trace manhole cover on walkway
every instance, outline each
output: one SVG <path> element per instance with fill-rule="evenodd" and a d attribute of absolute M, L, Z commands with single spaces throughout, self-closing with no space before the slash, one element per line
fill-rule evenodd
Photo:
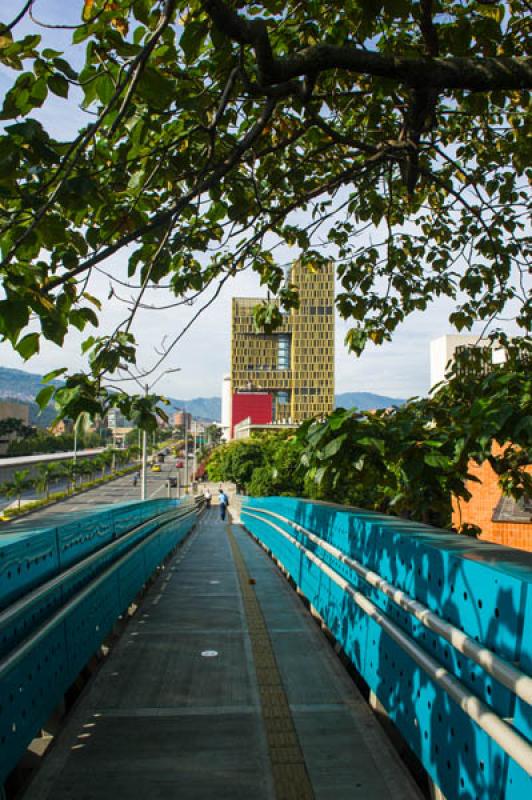
<path fill-rule="evenodd" d="M 218 655 L 218 651 L 214 650 L 206 650 L 201 652 L 201 656 L 207 658 L 217 657 Z"/>

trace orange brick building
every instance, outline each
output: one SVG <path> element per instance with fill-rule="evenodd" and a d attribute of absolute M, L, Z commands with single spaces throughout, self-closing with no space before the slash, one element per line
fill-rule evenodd
<path fill-rule="evenodd" d="M 477 525 L 481 530 L 480 539 L 532 552 L 532 499 L 530 498 L 517 502 L 503 495 L 498 485 L 497 476 L 486 460 L 481 466 L 472 461 L 469 466 L 469 472 L 479 479 L 481 483 L 471 481 L 466 484 L 473 497 L 468 501 L 453 499 L 453 526 L 457 529 L 464 524 Z M 526 468 L 528 472 L 532 471 L 532 465 Z"/>

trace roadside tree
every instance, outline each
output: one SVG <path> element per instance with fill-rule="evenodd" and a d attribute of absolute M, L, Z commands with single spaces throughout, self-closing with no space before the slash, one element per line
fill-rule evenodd
<path fill-rule="evenodd" d="M 44 463 L 37 466 L 37 474 L 33 481 L 36 490 L 40 493 L 45 494 L 46 500 L 49 500 L 50 486 L 54 476 L 54 472 L 53 465 Z"/>
<path fill-rule="evenodd" d="M 375 413 L 338 409 L 323 422 L 309 421 L 300 428 L 297 436 L 304 447 L 302 459 L 307 473 L 305 488 L 307 496 L 356 505 L 444 526 L 450 525 L 451 497 L 469 499 L 468 481 L 473 479 L 469 472 L 471 460 L 479 464 L 488 461 L 498 476 L 501 490 L 516 498 L 532 496 L 532 475 L 524 469 L 532 462 L 532 352 L 510 350 L 508 362 L 491 370 L 486 374 L 469 369 L 466 358 L 458 358 L 447 382 L 429 398 L 414 398 L 403 406 Z"/>
<path fill-rule="evenodd" d="M 31 488 L 31 481 L 29 478 L 29 470 L 25 469 L 26 470 L 15 471 L 11 479 L 3 483 L 0 490 L 3 494 L 9 498 L 15 498 L 17 501 L 17 507 L 20 511 L 22 495 Z"/>

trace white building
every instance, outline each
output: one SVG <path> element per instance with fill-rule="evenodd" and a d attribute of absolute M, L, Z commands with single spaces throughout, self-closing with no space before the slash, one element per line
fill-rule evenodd
<path fill-rule="evenodd" d="M 491 347 L 492 351 L 492 355 L 491 360 L 493 364 L 504 363 L 506 356 L 504 349 L 492 344 L 489 340 L 480 338 L 474 335 L 469 335 L 455 334 L 442 336 L 430 342 L 430 382 L 431 390 L 437 384 L 445 380 L 445 376 L 452 361 L 456 350 L 461 347 Z"/>
<path fill-rule="evenodd" d="M 231 437 L 232 406 L 231 378 L 230 374 L 225 374 L 223 377 L 221 397 L 222 398 L 221 415 L 222 439 L 224 441 L 229 441 Z"/>

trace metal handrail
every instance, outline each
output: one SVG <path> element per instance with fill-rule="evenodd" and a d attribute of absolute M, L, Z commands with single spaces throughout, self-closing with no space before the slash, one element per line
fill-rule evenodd
<path fill-rule="evenodd" d="M 433 657 L 429 655 L 382 612 L 364 595 L 353 588 L 349 582 L 279 526 L 269 520 L 243 509 L 243 513 L 268 525 L 276 530 L 320 569 L 344 591 L 351 596 L 355 603 L 385 631 L 459 706 L 471 719 L 495 741 L 499 744 L 501 748 L 529 774 L 532 774 L 532 747 L 527 740 L 502 719 L 485 703 L 468 689 Z M 263 514 L 265 509 L 256 509 Z"/>
<path fill-rule="evenodd" d="M 369 584 L 378 589 L 404 610 L 409 612 L 425 627 L 443 638 L 458 652 L 474 661 L 491 676 L 528 704 L 532 704 L 532 678 L 485 646 L 481 646 L 473 639 L 458 628 L 444 620 L 426 606 L 384 579 L 377 573 L 365 567 L 358 561 L 346 555 L 340 550 L 295 522 L 274 512 L 260 508 L 247 506 L 252 510 L 277 518 L 294 528 L 352 569 Z"/>
<path fill-rule="evenodd" d="M 123 555 L 105 569 L 51 616 L 33 633 L 24 640 L 12 651 L 0 661 L 0 679 L 24 657 L 37 643 L 66 618 L 68 614 L 82 602 L 102 583 L 112 574 L 116 571 L 136 552 L 142 549 L 156 535 L 165 527 L 176 520 L 173 518 L 165 522 L 137 543 Z M 178 515 L 181 519 L 196 513 L 195 509 L 190 509 L 186 514 Z"/>
<path fill-rule="evenodd" d="M 0 612 L 0 627 L 14 620 L 38 599 L 44 597 L 62 584 L 66 579 L 74 577 L 88 566 L 101 559 L 102 555 L 107 554 L 122 545 L 130 538 L 138 534 L 143 527 L 147 527 L 157 520 L 161 523 L 162 519 L 167 517 L 170 521 L 181 516 L 185 516 L 187 512 L 187 506 L 178 506 L 175 510 L 167 511 L 153 517 L 128 531 L 123 535 L 90 554 L 85 558 L 41 584 L 31 591 Z M 185 514 L 176 513 L 185 509 Z"/>

